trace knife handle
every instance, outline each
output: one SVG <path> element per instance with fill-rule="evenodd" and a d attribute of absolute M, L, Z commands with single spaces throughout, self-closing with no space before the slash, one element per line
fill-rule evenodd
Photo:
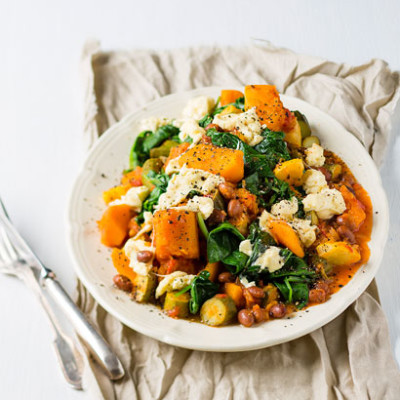
<path fill-rule="evenodd" d="M 103 338 L 87 319 L 82 312 L 72 300 L 56 278 L 53 272 L 45 273 L 42 280 L 51 296 L 64 312 L 67 317 L 80 337 L 86 345 L 91 353 L 104 369 L 111 380 L 117 380 L 123 377 L 125 373 L 121 362 Z"/>

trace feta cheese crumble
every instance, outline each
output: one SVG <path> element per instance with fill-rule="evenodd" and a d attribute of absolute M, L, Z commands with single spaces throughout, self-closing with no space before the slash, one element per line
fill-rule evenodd
<path fill-rule="evenodd" d="M 245 288 L 249 288 L 250 287 L 256 286 L 256 283 L 253 281 L 249 282 L 247 278 L 243 276 L 240 277 L 240 282 Z"/>
<path fill-rule="evenodd" d="M 244 136 L 245 142 L 251 146 L 255 146 L 263 140 L 263 136 L 261 136 L 262 127 L 260 123 L 257 115 L 255 111 L 255 106 L 249 110 L 245 112 L 237 114 L 228 114 L 222 115 L 218 114 L 214 117 L 213 122 L 225 130 L 230 131 L 234 129 L 238 130 Z"/>
<path fill-rule="evenodd" d="M 304 174 L 303 187 L 307 194 L 316 193 L 320 192 L 323 189 L 328 187 L 326 179 L 323 173 L 319 171 L 314 169 L 309 169 L 311 170 L 307 170 Z"/>
<path fill-rule="evenodd" d="M 306 156 L 306 162 L 309 166 L 314 167 L 321 167 L 325 164 L 324 150 L 321 146 L 315 143 L 313 143 L 313 145 L 309 148 L 305 150 Z"/>
<path fill-rule="evenodd" d="M 252 250 L 252 245 L 250 241 L 251 240 L 245 240 L 241 242 L 239 246 L 239 251 L 247 255 L 247 256 L 251 256 Z"/>
<path fill-rule="evenodd" d="M 185 166 L 181 169 L 180 173 L 173 176 L 168 185 L 166 193 L 162 194 L 159 199 L 159 203 L 157 207 L 158 210 L 165 209 L 175 206 L 185 200 L 187 196 L 191 191 L 195 191 L 202 195 L 211 195 L 215 193 L 219 184 L 224 182 L 224 178 L 206 171 L 190 168 Z"/>
<path fill-rule="evenodd" d="M 155 293 L 155 297 L 157 298 L 161 297 L 164 293 L 172 291 L 177 291 L 182 289 L 187 285 L 191 284 L 196 275 L 189 275 L 182 271 L 177 271 L 165 276 L 158 285 Z"/>
<path fill-rule="evenodd" d="M 142 203 L 149 193 L 149 189 L 145 186 L 139 186 L 137 187 L 133 187 L 129 189 L 127 193 L 119 199 L 117 199 L 109 203 L 110 206 L 117 205 L 125 204 L 130 206 L 137 212 L 141 212 Z"/>
<path fill-rule="evenodd" d="M 323 188 L 319 193 L 312 193 L 307 195 L 303 200 L 304 210 L 307 212 L 313 210 L 317 213 L 318 218 L 325 220 L 329 219 L 336 215 L 342 214 L 346 210 L 346 206 L 342 194 L 336 189 Z"/>
<path fill-rule="evenodd" d="M 259 265 L 261 270 L 267 269 L 270 273 L 274 272 L 282 268 L 284 264 L 285 260 L 280 254 L 281 249 L 274 246 L 270 246 L 267 250 L 258 257 L 254 263 L 255 265 Z"/>
<path fill-rule="evenodd" d="M 214 201 L 209 197 L 205 197 L 195 196 L 191 199 L 189 199 L 188 203 L 184 205 L 175 207 L 170 207 L 179 210 L 185 210 L 195 212 L 200 212 L 203 218 L 204 219 L 208 219 L 212 213 L 214 209 Z"/>
<path fill-rule="evenodd" d="M 163 126 L 168 125 L 173 123 L 173 119 L 172 119 L 165 117 L 150 117 L 152 118 L 143 119 L 140 123 L 140 130 L 143 131 L 150 131 L 154 132 L 158 129 Z"/>
<path fill-rule="evenodd" d="M 278 203 L 274 204 L 271 208 L 271 214 L 272 214 L 277 217 L 288 221 L 292 220 L 294 215 L 298 210 L 298 201 L 296 197 L 293 197 L 289 200 L 283 200 Z"/>
<path fill-rule="evenodd" d="M 212 111 L 215 106 L 215 101 L 212 97 L 204 96 L 200 96 L 194 98 L 189 101 L 183 111 L 183 117 L 192 119 L 199 120 L 204 116 Z"/>
<path fill-rule="evenodd" d="M 125 244 L 124 249 L 126 256 L 131 260 L 129 265 L 137 274 L 145 276 L 149 273 L 153 266 L 154 251 L 156 250 L 152 247 L 150 243 L 139 239 L 131 238 Z M 152 259 L 145 263 L 137 260 L 137 254 L 141 251 L 149 251 L 153 253 Z"/>
<path fill-rule="evenodd" d="M 141 228 L 137 234 L 133 237 L 133 239 L 137 239 L 142 235 L 145 233 L 151 232 L 153 229 L 153 214 L 150 212 L 147 211 L 143 213 L 144 221 Z"/>
<path fill-rule="evenodd" d="M 207 132 L 203 128 L 199 126 L 197 121 L 193 119 L 186 119 L 180 126 L 180 130 L 179 137 L 181 141 L 184 141 L 189 138 L 192 139 L 192 146 L 200 142 L 202 138 L 202 136 Z"/>

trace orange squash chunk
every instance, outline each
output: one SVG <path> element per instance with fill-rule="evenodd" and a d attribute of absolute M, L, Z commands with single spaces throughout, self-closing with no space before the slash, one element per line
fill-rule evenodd
<path fill-rule="evenodd" d="M 124 241 L 128 234 L 129 228 L 129 223 L 132 216 L 131 213 L 131 207 L 122 203 L 121 205 L 117 205 L 108 207 L 104 213 L 100 221 L 98 221 L 98 225 L 101 235 L 101 243 L 109 247 L 118 247 L 122 245 Z"/>
<path fill-rule="evenodd" d="M 358 231 L 361 226 L 364 222 L 366 218 L 366 214 L 364 210 L 364 206 L 362 204 L 350 190 L 343 184 L 340 189 L 346 205 L 346 210 L 340 217 L 350 229 L 354 231 Z"/>
<path fill-rule="evenodd" d="M 340 241 L 336 242 L 331 242 L 330 241 L 320 244 L 316 248 L 319 256 L 325 259 L 330 263 L 337 265 L 349 265 L 359 261 L 361 257 L 358 246 L 348 244 L 348 243 Z"/>
<path fill-rule="evenodd" d="M 305 254 L 299 237 L 292 227 L 282 220 L 274 220 L 270 219 L 268 223 L 268 228 L 275 241 L 285 246 L 295 254 L 299 257 L 303 258 Z"/>
<path fill-rule="evenodd" d="M 245 109 L 246 111 L 256 106 L 256 112 L 260 120 L 260 124 L 266 124 L 268 128 L 274 131 L 282 131 L 286 121 L 286 111 L 280 99 L 279 93 L 274 85 L 250 85 L 245 87 Z"/>
<path fill-rule="evenodd" d="M 302 179 L 304 171 L 304 165 L 302 159 L 293 159 L 277 164 L 273 172 L 277 178 L 286 182 L 290 185 L 299 186 L 302 184 Z"/>
<path fill-rule="evenodd" d="M 164 165 L 164 168 L 166 168 L 168 164 L 172 159 L 176 158 L 185 152 L 188 148 L 190 144 L 186 142 L 184 142 L 179 145 L 172 148 L 171 147 L 170 153 Z"/>
<path fill-rule="evenodd" d="M 137 166 L 134 170 L 124 174 L 121 180 L 121 184 L 124 185 L 137 186 L 141 186 L 142 184 L 142 176 L 143 168 L 139 166 Z"/>
<path fill-rule="evenodd" d="M 156 254 L 157 260 L 166 260 L 172 257 L 181 257 L 187 259 L 197 259 L 199 256 L 199 245 L 198 228 L 196 216 L 195 212 L 171 209 L 157 211 L 154 215 L 153 225 Z"/>
<path fill-rule="evenodd" d="M 245 95 L 241 92 L 236 90 L 223 90 L 221 91 L 220 100 L 220 105 L 223 106 L 227 105 L 228 104 L 233 103 L 239 98 L 244 96 Z"/>
<path fill-rule="evenodd" d="M 133 282 L 136 276 L 136 274 L 130 266 L 129 267 L 130 261 L 129 259 L 126 255 L 123 249 L 113 248 L 111 255 L 111 258 L 114 266 L 118 273 L 128 278 Z"/>
<path fill-rule="evenodd" d="M 210 172 L 214 174 L 218 174 L 227 180 L 227 181 L 236 183 L 243 179 L 244 173 L 244 157 L 242 151 L 218 147 L 211 144 L 198 144 L 181 155 L 179 159 L 179 163 L 182 167 L 185 163 L 190 168 L 199 169 Z"/>
<path fill-rule="evenodd" d="M 120 198 L 127 193 L 127 191 L 132 187 L 129 185 L 121 185 L 110 188 L 109 190 L 103 192 L 103 199 L 106 204 L 109 204 L 110 202 Z"/>
<path fill-rule="evenodd" d="M 227 295 L 232 298 L 232 299 L 235 303 L 236 307 L 239 309 L 244 307 L 245 299 L 244 297 L 242 288 L 238 284 L 232 283 L 225 283 L 224 286 L 224 290 Z"/>

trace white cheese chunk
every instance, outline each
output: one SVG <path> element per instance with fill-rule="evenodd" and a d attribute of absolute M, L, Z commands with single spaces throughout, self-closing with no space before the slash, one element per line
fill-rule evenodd
<path fill-rule="evenodd" d="M 182 289 L 187 285 L 191 284 L 196 275 L 189 275 L 182 271 L 176 271 L 166 276 L 161 280 L 156 289 L 155 296 L 157 298 L 161 297 L 164 293 L 172 291 L 178 291 Z"/>
<path fill-rule="evenodd" d="M 249 110 L 245 112 L 237 114 L 228 114 L 222 115 L 218 114 L 213 118 L 213 123 L 219 125 L 223 130 L 230 131 L 235 129 L 241 132 L 244 137 L 246 143 L 251 146 L 255 146 L 263 140 L 263 136 L 261 136 L 262 127 L 260 123 L 257 115 L 255 111 L 255 106 Z"/>
<path fill-rule="evenodd" d="M 314 243 L 316 239 L 316 234 L 317 226 L 311 224 L 311 221 L 303 219 L 298 218 L 294 218 L 289 224 L 297 233 L 301 241 L 306 247 L 310 247 Z"/>
<path fill-rule="evenodd" d="M 298 201 L 296 197 L 293 197 L 289 200 L 283 200 L 278 203 L 274 204 L 271 208 L 271 214 L 272 214 L 278 218 L 290 221 L 291 220 L 292 220 L 294 215 L 298 210 Z"/>
<path fill-rule="evenodd" d="M 133 187 L 129 189 L 127 193 L 119 199 L 117 199 L 109 203 L 110 206 L 117 205 L 125 204 L 130 206 L 137 212 L 141 212 L 142 203 L 149 193 L 149 189 L 145 186 L 139 186 L 137 187 Z"/>
<path fill-rule="evenodd" d="M 306 162 L 309 166 L 314 167 L 321 167 L 325 164 L 324 150 L 321 146 L 315 143 L 313 143 L 313 145 L 305 150 L 306 156 Z"/>
<path fill-rule="evenodd" d="M 214 209 L 214 201 L 209 197 L 205 197 L 195 196 L 191 199 L 189 199 L 188 203 L 184 205 L 176 207 L 170 207 L 175 209 L 196 212 L 200 212 L 203 218 L 204 219 L 208 219 L 212 213 Z"/>
<path fill-rule="evenodd" d="M 274 216 L 266 211 L 267 210 L 264 210 L 261 215 L 259 219 L 259 225 L 261 229 L 269 233 L 268 226 L 267 227 L 269 219 L 274 219 Z"/>
<path fill-rule="evenodd" d="M 146 276 L 149 273 L 153 266 L 153 261 L 155 248 L 150 245 L 152 244 L 139 239 L 131 238 L 125 243 L 124 250 L 126 255 L 130 260 L 130 266 L 137 274 Z M 150 251 L 153 255 L 153 257 L 146 263 L 138 261 L 137 256 L 140 251 Z"/>
<path fill-rule="evenodd" d="M 145 233 L 151 232 L 153 229 L 153 214 L 150 212 L 147 211 L 143 213 L 144 221 L 141 228 L 137 234 L 133 237 L 133 239 L 137 239 L 142 235 Z"/>
<path fill-rule="evenodd" d="M 180 129 L 179 137 L 181 141 L 184 141 L 189 138 L 192 139 L 192 145 L 194 145 L 200 142 L 202 138 L 202 136 L 207 132 L 203 128 L 199 126 L 197 121 L 193 119 L 187 119 L 181 124 Z"/>
<path fill-rule="evenodd" d="M 152 118 L 143 119 L 140 123 L 140 130 L 143 131 L 150 131 L 154 132 L 159 128 L 163 126 L 168 125 L 173 123 L 173 120 L 169 118 L 165 117 L 150 117 Z"/>
<path fill-rule="evenodd" d="M 285 260 L 280 254 L 281 249 L 274 246 L 270 246 L 265 252 L 260 255 L 254 263 L 254 265 L 259 265 L 261 270 L 267 270 L 271 273 L 276 271 L 282 268 L 284 264 Z"/>
<path fill-rule="evenodd" d="M 187 195 L 192 191 L 196 191 L 203 195 L 211 195 L 215 193 L 219 184 L 224 182 L 224 178 L 206 171 L 184 167 L 180 169 L 180 173 L 173 176 L 168 185 L 166 193 L 162 194 L 159 199 L 159 203 L 157 209 L 166 209 L 177 205 L 186 199 Z"/>
<path fill-rule="evenodd" d="M 341 192 L 335 189 L 324 188 L 318 193 L 313 193 L 306 196 L 303 200 L 304 210 L 307 212 L 313 210 L 317 213 L 318 218 L 325 220 L 329 219 L 336 215 L 342 214 L 346 209 L 346 205 Z"/>
<path fill-rule="evenodd" d="M 251 240 L 244 240 L 243 242 L 242 240 L 239 246 L 239 251 L 247 255 L 247 256 L 251 256 L 252 250 L 252 245 L 250 241 Z"/>
<path fill-rule="evenodd" d="M 182 168 L 179 162 L 180 155 L 178 157 L 171 159 L 168 163 L 165 169 L 165 173 L 168 175 L 179 172 L 181 169 Z"/>
<path fill-rule="evenodd" d="M 307 194 L 316 193 L 320 192 L 323 189 L 328 187 L 326 179 L 323 173 L 319 171 L 314 169 L 309 169 L 311 170 L 307 170 L 304 174 L 303 187 Z"/>
<path fill-rule="evenodd" d="M 245 288 L 249 288 L 250 287 L 256 286 L 256 283 L 253 281 L 249 282 L 247 278 L 243 276 L 240 277 L 240 282 Z"/>
<path fill-rule="evenodd" d="M 183 116 L 186 118 L 191 118 L 199 121 L 202 117 L 211 112 L 215 105 L 215 101 L 213 98 L 206 96 L 200 96 L 189 100 L 189 101 L 183 111 Z"/>

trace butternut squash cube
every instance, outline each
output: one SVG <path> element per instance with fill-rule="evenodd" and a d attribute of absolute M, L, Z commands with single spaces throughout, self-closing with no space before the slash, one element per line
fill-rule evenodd
<path fill-rule="evenodd" d="M 304 165 L 302 159 L 293 159 L 277 164 L 274 170 L 274 173 L 277 178 L 288 183 L 293 186 L 299 186 L 302 184 L 302 180 L 304 171 Z"/>
<path fill-rule="evenodd" d="M 357 246 L 351 245 L 343 241 L 331 242 L 328 241 L 317 246 L 318 255 L 326 260 L 330 263 L 334 265 L 349 265 L 357 262 L 360 260 L 361 256 Z"/>
<path fill-rule="evenodd" d="M 200 169 L 214 174 L 218 174 L 230 182 L 239 182 L 244 177 L 244 156 L 242 151 L 218 147 L 211 144 L 198 144 L 181 155 L 179 161 L 180 166 L 186 164 L 188 168 Z"/>
<path fill-rule="evenodd" d="M 179 257 L 187 259 L 197 259 L 199 256 L 199 244 L 198 229 L 196 213 L 188 211 L 173 209 L 157 211 L 154 215 L 153 224 L 156 253 L 156 258 L 160 261 L 167 260 L 172 257 Z"/>

